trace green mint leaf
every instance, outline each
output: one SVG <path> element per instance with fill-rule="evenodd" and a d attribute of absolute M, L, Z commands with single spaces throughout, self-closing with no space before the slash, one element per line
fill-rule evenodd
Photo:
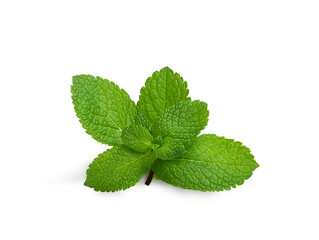
<path fill-rule="evenodd" d="M 186 153 L 188 147 L 191 145 L 192 139 L 193 139 L 197 136 L 193 137 L 188 138 L 190 139 L 178 139 L 168 138 L 162 143 L 164 144 L 159 144 L 160 147 L 156 150 L 156 156 L 159 158 L 164 160 L 173 159 L 182 155 Z"/>
<path fill-rule="evenodd" d="M 135 152 L 129 149 L 122 146 L 118 146 L 107 150 L 98 156 L 90 165 L 87 171 L 87 177 L 84 185 L 93 188 L 97 191 L 103 191 L 112 192 L 120 190 L 124 190 L 136 184 L 144 173 L 148 170 L 155 159 L 155 155 L 153 151 L 149 151 L 143 154 Z"/>
<path fill-rule="evenodd" d="M 145 87 L 142 87 L 137 105 L 141 111 L 145 116 L 150 123 L 153 124 L 159 116 L 163 114 L 166 108 L 170 107 L 183 100 L 187 99 L 189 92 L 187 88 L 187 83 L 178 73 L 174 73 L 170 68 L 166 67 L 158 71 L 154 72 L 151 77 L 146 80 Z"/>
<path fill-rule="evenodd" d="M 207 125 L 209 113 L 206 103 L 199 101 L 192 101 L 188 96 L 187 84 L 180 75 L 166 67 L 153 73 L 147 80 L 141 91 L 137 107 L 125 91 L 109 80 L 89 75 L 78 75 L 73 77 L 73 84 L 71 88 L 73 102 L 76 113 L 86 132 L 99 142 L 115 146 L 97 157 L 88 167 L 85 185 L 97 191 L 106 191 L 111 192 L 126 189 L 136 184 L 145 172 L 149 170 L 149 175 L 145 184 L 149 185 L 154 176 L 170 184 L 184 188 L 205 191 L 217 191 L 228 190 L 244 183 L 258 166 L 249 149 L 238 142 L 211 134 L 198 135 Z"/>
<path fill-rule="evenodd" d="M 207 125 L 209 112 L 207 109 L 207 104 L 198 100 L 194 101 L 186 100 L 171 107 L 166 109 L 166 110 L 157 120 L 153 125 L 152 132 L 155 138 L 159 140 L 160 147 L 156 150 L 157 157 L 163 159 L 172 159 L 183 155 L 190 146 L 196 137 L 205 127 Z"/>
<path fill-rule="evenodd" d="M 116 84 L 106 79 L 89 75 L 78 75 L 73 77 L 73 84 L 71 88 L 73 102 L 76 113 L 86 132 L 99 142 L 110 145 L 122 145 L 121 133 L 124 128 L 133 122 L 136 114 L 136 108 L 135 104 L 124 90 L 119 88 Z"/>
<path fill-rule="evenodd" d="M 250 152 L 250 150 L 239 142 L 212 134 L 205 134 L 196 138 L 196 140 L 186 154 L 179 158 L 170 160 L 158 160 L 152 165 L 152 169 L 155 173 L 156 177 L 175 186 L 187 189 L 206 191 L 217 191 L 228 190 L 244 183 L 244 180 L 248 179 L 252 174 L 253 171 L 259 166 L 254 159 L 254 157 Z"/>
<path fill-rule="evenodd" d="M 144 114 L 141 112 L 139 108 L 137 108 L 137 111 L 136 116 L 134 122 L 134 124 L 138 125 L 142 125 L 144 127 L 150 132 L 151 132 L 151 126 Z"/>
<path fill-rule="evenodd" d="M 144 127 L 141 125 L 131 125 L 123 129 L 122 136 L 122 140 L 123 144 L 132 149 L 138 152 L 142 153 L 146 152 L 152 148 L 152 144 L 153 138 L 149 131 Z"/>

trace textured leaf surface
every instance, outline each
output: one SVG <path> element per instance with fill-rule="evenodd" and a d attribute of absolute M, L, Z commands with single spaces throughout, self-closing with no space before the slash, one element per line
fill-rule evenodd
<path fill-rule="evenodd" d="M 90 134 L 94 139 L 104 144 L 113 145 L 118 145 L 122 144 L 121 137 L 121 133 L 125 126 L 127 126 L 132 123 L 136 114 L 136 108 L 135 104 L 124 90 L 119 88 L 116 84 L 106 79 L 89 75 L 78 75 L 73 77 L 73 84 L 71 88 L 73 103 L 77 114 L 83 127 L 89 135 Z"/>
<path fill-rule="evenodd" d="M 207 125 L 209 112 L 207 109 L 207 104 L 203 102 L 186 100 L 171 107 L 166 110 L 158 119 L 154 124 L 152 130 L 153 135 L 157 138 L 160 137 L 161 141 L 160 143 L 161 147 L 156 150 L 157 156 L 162 159 L 171 159 L 183 155 L 190 146 L 196 137 L 205 127 Z"/>
<path fill-rule="evenodd" d="M 125 145 L 130 148 L 134 150 L 142 153 L 146 152 L 152 148 L 152 142 L 153 138 L 149 131 L 144 127 L 141 125 L 137 125 L 133 124 L 125 128 L 124 129 L 122 133 L 122 140 Z"/>
<path fill-rule="evenodd" d="M 90 165 L 87 171 L 87 178 L 84 184 L 89 187 L 94 188 L 94 190 L 103 192 L 105 191 L 112 192 L 128 188 L 136 184 L 144 173 L 144 172 L 148 170 L 150 166 L 153 162 L 155 158 L 154 152 L 150 151 L 146 153 L 142 154 L 133 151 L 127 148 L 119 146 L 108 150 L 99 155 Z"/>
<path fill-rule="evenodd" d="M 244 180 L 248 179 L 252 174 L 253 171 L 259 166 L 254 159 L 254 156 L 251 154 L 249 149 L 238 142 L 211 134 L 205 134 L 198 137 L 195 142 L 186 154 L 177 159 L 169 160 L 158 160 L 153 164 L 152 169 L 158 178 L 173 185 L 188 189 L 207 191 L 217 191 L 228 190 L 244 183 Z"/>
<path fill-rule="evenodd" d="M 149 122 L 153 124 L 159 116 L 163 114 L 166 108 L 170 107 L 183 100 L 187 99 L 189 92 L 187 88 L 187 83 L 178 73 L 174 73 L 170 68 L 166 67 L 158 71 L 154 72 L 151 77 L 146 80 L 145 87 L 141 88 L 140 95 L 137 105 L 141 111 L 146 117 Z"/>
<path fill-rule="evenodd" d="M 138 125 L 142 125 L 144 127 L 150 132 L 151 132 L 151 126 L 144 114 L 141 112 L 139 108 L 135 109 L 137 110 L 135 120 L 134 119 L 134 124 Z"/>

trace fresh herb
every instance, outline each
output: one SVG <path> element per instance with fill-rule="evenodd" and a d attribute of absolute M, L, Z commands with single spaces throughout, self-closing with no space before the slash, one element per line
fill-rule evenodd
<path fill-rule="evenodd" d="M 75 111 L 83 127 L 95 140 L 114 147 L 100 154 L 88 167 L 85 185 L 97 191 L 105 191 L 112 192 L 126 189 L 136 184 L 145 172 L 150 172 L 145 184 L 149 185 L 154 175 L 158 179 L 182 188 L 204 191 L 217 191 L 228 190 L 244 183 L 258 166 L 250 150 L 239 142 L 212 134 L 197 135 L 207 126 L 209 113 L 206 103 L 197 100 L 193 101 L 188 97 L 189 91 L 186 83 L 180 75 L 166 67 L 153 73 L 146 81 L 145 86 L 141 88 L 138 104 L 134 103 L 125 91 L 109 80 L 89 75 L 78 75 L 73 77 L 73 83 L 71 90 Z"/>

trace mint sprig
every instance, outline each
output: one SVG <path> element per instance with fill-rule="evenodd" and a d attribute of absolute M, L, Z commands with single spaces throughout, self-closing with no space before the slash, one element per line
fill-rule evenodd
<path fill-rule="evenodd" d="M 158 179 L 182 188 L 204 191 L 217 191 L 228 190 L 244 183 L 258 166 L 250 150 L 239 142 L 212 134 L 205 134 L 198 136 L 208 123 L 209 112 L 206 103 L 197 100 L 193 101 L 188 97 L 189 91 L 186 83 L 180 75 L 165 67 L 147 79 L 144 87 L 142 87 L 138 103 L 134 103 L 125 91 L 109 80 L 89 75 L 78 75 L 73 77 L 73 83 L 71 90 L 75 111 L 87 133 L 100 142 L 114 147 L 99 155 L 90 165 L 87 171 L 87 178 L 84 184 L 98 191 L 112 192 L 126 189 L 136 184 L 145 172 L 150 171 L 146 184 L 149 185 L 154 175 Z"/>

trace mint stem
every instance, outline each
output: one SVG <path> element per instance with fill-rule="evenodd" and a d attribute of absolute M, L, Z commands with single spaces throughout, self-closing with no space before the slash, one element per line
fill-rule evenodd
<path fill-rule="evenodd" d="M 154 171 L 153 173 L 152 168 L 149 173 L 148 177 L 145 183 L 148 187 L 149 186 L 153 178 L 154 174 Z"/>

